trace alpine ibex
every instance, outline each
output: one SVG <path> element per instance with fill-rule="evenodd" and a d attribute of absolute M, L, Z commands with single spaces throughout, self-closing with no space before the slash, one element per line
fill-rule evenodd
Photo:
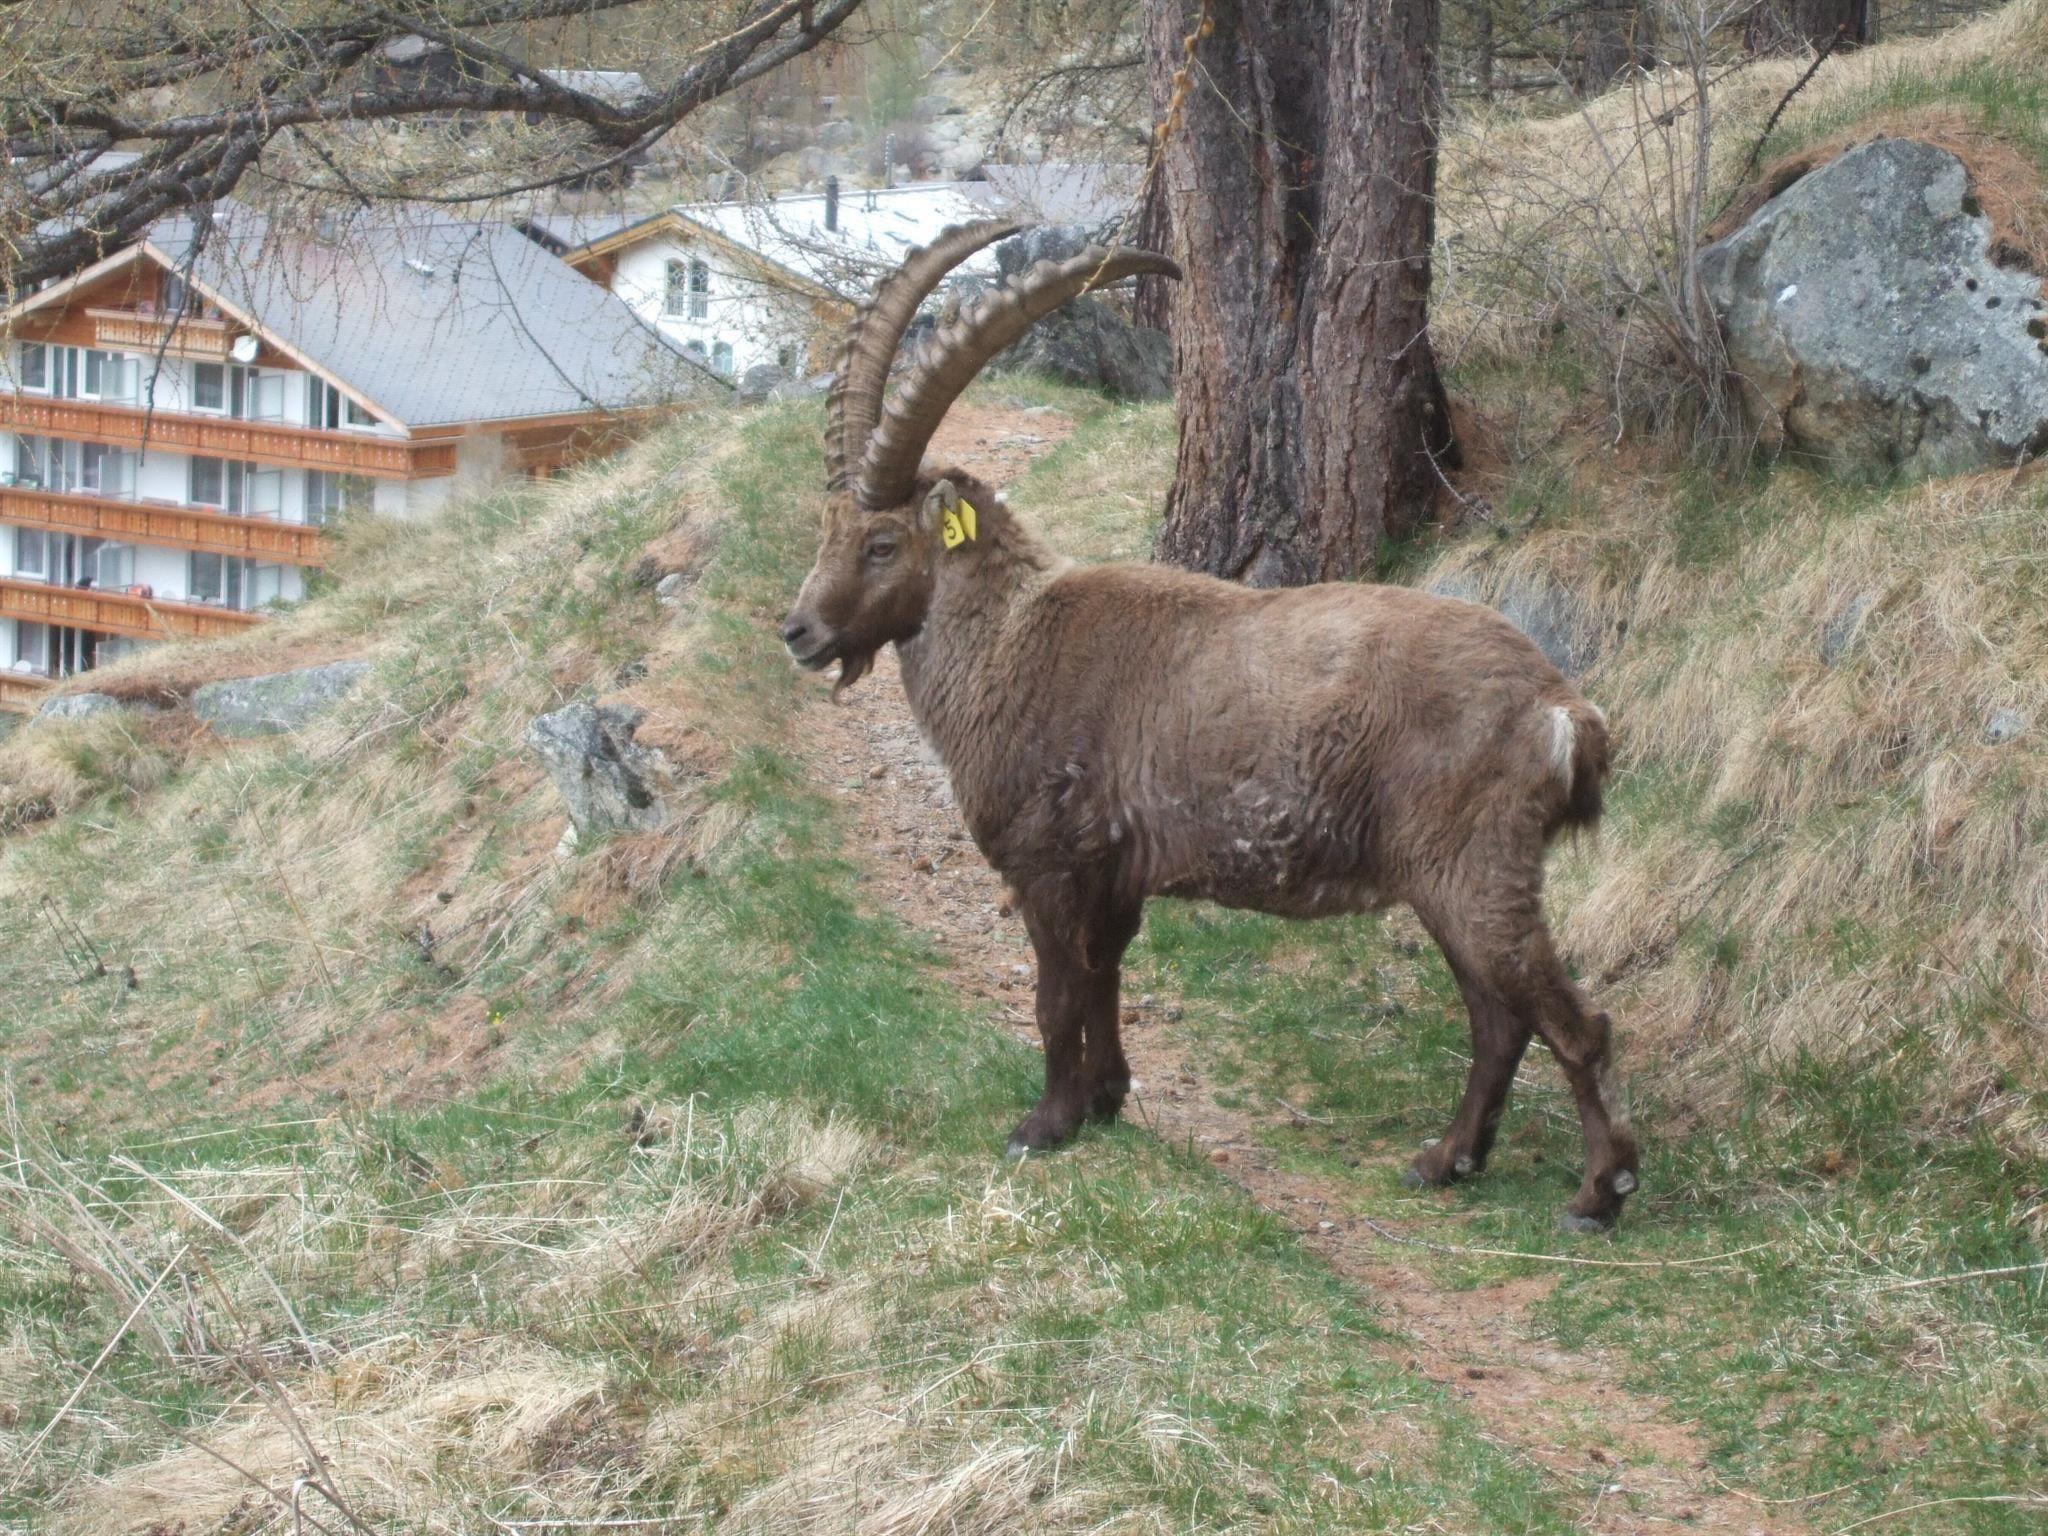
<path fill-rule="evenodd" d="M 1588 1167 L 1564 1219 L 1574 1229 L 1609 1225 L 1637 1181 L 1637 1145 L 1609 1101 L 1609 1019 L 1589 1005 L 1556 956 L 1540 904 L 1546 846 L 1560 831 L 1596 822 L 1609 758 L 1605 720 L 1515 627 L 1484 607 L 1400 588 L 1345 584 L 1256 591 L 1180 570 L 1128 565 L 1079 567 L 1042 545 L 989 486 L 956 469 L 925 470 L 921 458 L 946 411 L 979 370 L 1039 318 L 1086 290 L 1140 273 L 1180 275 L 1165 257 L 1119 247 L 1046 263 L 972 302 L 940 330 L 885 410 L 893 354 L 919 306 L 954 265 L 1020 226 L 995 220 L 950 230 L 883 280 L 850 326 L 827 411 L 828 494 L 820 552 L 780 633 L 797 663 L 812 670 L 838 662 L 841 690 L 865 675 L 880 647 L 894 643 L 915 718 L 943 760 L 973 840 L 1014 892 L 1039 962 L 1036 1013 L 1047 1057 L 1044 1094 L 1009 1139 L 1012 1153 L 1057 1146 L 1089 1119 L 1114 1119 L 1131 1086 L 1119 1032 L 1120 964 L 1149 896 L 1173 894 L 1300 919 L 1410 904 L 1445 953 L 1471 1017 L 1473 1058 L 1463 1099 L 1447 1132 L 1413 1161 L 1411 1180 L 1440 1184 L 1482 1169 L 1527 1041 L 1540 1033 L 1571 1083 L 1582 1124 Z"/>

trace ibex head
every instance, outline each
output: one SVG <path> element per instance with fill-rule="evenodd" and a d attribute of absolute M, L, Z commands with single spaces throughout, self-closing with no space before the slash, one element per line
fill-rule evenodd
<path fill-rule="evenodd" d="M 827 404 L 826 445 L 828 499 L 820 551 L 780 633 L 797 663 L 817 671 L 838 660 L 842 689 L 864 676 L 881 646 L 912 638 L 924 624 L 949 523 L 964 514 L 953 484 L 921 474 L 923 453 L 951 404 L 989 360 L 1024 334 L 1034 322 L 1082 292 L 1140 273 L 1180 274 L 1167 258 L 1136 250 L 1090 248 L 1064 262 L 1042 261 L 1011 284 L 987 291 L 941 328 L 897 395 L 883 408 L 888 377 L 902 336 L 921 305 L 948 272 L 972 254 L 1023 227 L 1014 221 L 994 220 L 949 229 L 880 282 L 849 328 Z"/>

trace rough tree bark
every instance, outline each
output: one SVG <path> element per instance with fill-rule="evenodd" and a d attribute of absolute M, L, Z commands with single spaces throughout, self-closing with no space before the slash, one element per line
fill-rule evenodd
<path fill-rule="evenodd" d="M 1155 176 L 1148 185 L 1134 243 L 1147 250 L 1165 252 L 1173 250 L 1173 231 L 1163 178 Z M 1137 325 L 1170 332 L 1174 285 L 1170 279 L 1157 276 L 1142 276 L 1136 280 L 1132 319 Z"/>
<path fill-rule="evenodd" d="M 1183 121 L 1167 143 L 1161 167 L 1178 256 L 1187 272 L 1173 299 L 1180 456 L 1156 553 L 1163 560 L 1264 586 L 1349 578 L 1372 570 L 1381 538 L 1410 531 L 1429 513 L 1439 480 L 1429 455 L 1449 453 L 1448 412 L 1426 328 L 1436 149 L 1437 0 L 1210 0 L 1213 33 L 1198 45 Z M 1148 66 L 1155 99 L 1163 108 L 1201 8 L 1190 0 L 1147 0 Z"/>
<path fill-rule="evenodd" d="M 1751 53 L 1783 52 L 1811 47 L 1818 49 L 1840 33 L 1839 49 L 1874 42 L 1875 22 L 1871 0 L 1757 0 L 1750 10 L 1745 27 L 1745 44 Z"/>

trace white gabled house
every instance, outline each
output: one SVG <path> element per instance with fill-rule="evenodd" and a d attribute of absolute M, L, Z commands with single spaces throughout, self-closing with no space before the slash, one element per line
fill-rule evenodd
<path fill-rule="evenodd" d="M 326 561 L 326 526 L 346 511 L 417 517 L 460 491 L 511 473 L 546 473 L 612 444 L 634 416 L 665 404 L 725 394 L 721 383 L 620 304 L 508 225 L 427 219 L 360 224 L 331 240 L 279 233 L 246 207 L 223 205 L 203 230 L 189 218 L 167 220 L 133 245 L 5 310 L 8 367 L 0 371 L 0 706 L 32 710 L 49 684 L 156 638 L 226 634 L 303 595 L 306 572 Z"/>
<path fill-rule="evenodd" d="M 1138 188 L 1138 170 L 1116 166 L 986 166 L 986 179 L 845 190 L 829 179 L 824 190 L 753 200 L 678 205 L 638 218 L 531 215 L 520 226 L 537 241 L 622 300 L 647 323 L 721 374 L 737 375 L 759 364 L 773 364 L 796 376 L 829 369 L 851 304 L 914 246 L 927 243 L 949 225 L 1005 214 L 1094 227 L 1112 222 L 1131 207 Z M 985 279 L 995 274 L 994 256 L 985 250 L 961 267 L 961 275 Z"/>

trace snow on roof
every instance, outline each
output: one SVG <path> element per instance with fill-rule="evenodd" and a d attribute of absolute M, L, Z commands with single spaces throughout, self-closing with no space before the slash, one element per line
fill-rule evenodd
<path fill-rule="evenodd" d="M 806 278 L 842 293 L 864 292 L 878 272 L 898 265 L 911 247 L 928 243 L 947 226 L 993 216 L 1012 215 L 1040 222 L 1081 224 L 1092 229 L 1112 225 L 1133 205 L 1142 175 L 1135 166 L 1050 164 L 1031 166 L 988 166 L 986 180 L 915 183 L 885 188 L 840 188 L 835 231 L 825 228 L 826 192 L 787 193 L 777 198 L 677 205 L 674 211 Z M 967 275 L 989 277 L 996 271 L 993 253 L 983 250 L 958 269 Z"/>
<path fill-rule="evenodd" d="M 793 274 L 845 296 L 864 292 L 880 272 L 898 265 L 911 247 L 928 243 L 947 226 L 993 216 L 1012 215 L 1036 222 L 1079 224 L 1093 231 L 1111 231 L 1135 205 L 1143 174 L 1137 166 L 1049 163 L 1029 166 L 987 166 L 985 180 L 920 182 L 884 188 L 841 187 L 834 231 L 825 227 L 826 194 L 820 190 L 772 197 L 681 204 L 655 213 L 531 211 L 518 221 L 532 237 L 555 250 L 573 252 L 644 225 L 648 239 L 656 237 L 669 214 L 708 229 Z M 973 276 L 990 277 L 996 270 L 993 254 L 984 250 L 959 269 Z"/>
<path fill-rule="evenodd" d="M 150 244 L 199 285 L 408 427 L 585 413 L 651 404 L 717 387 L 710 372 L 642 323 L 628 307 L 506 223 L 452 220 L 411 210 L 355 223 L 333 241 L 280 233 L 252 210 L 236 206 L 217 216 L 215 231 L 193 255 L 194 220 L 186 216 L 164 221 L 151 231 Z"/>

